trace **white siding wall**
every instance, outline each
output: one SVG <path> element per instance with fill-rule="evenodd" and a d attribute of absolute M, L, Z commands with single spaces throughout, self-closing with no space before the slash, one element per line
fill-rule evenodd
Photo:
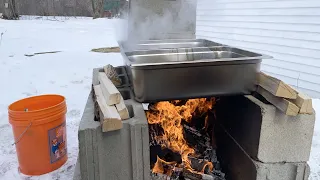
<path fill-rule="evenodd" d="M 320 97 L 320 0 L 198 0 L 197 15 L 197 38 L 201 38 L 210 39 L 214 41 L 248 50 L 273 56 L 273 59 L 267 59 L 263 61 L 262 67 L 262 71 L 279 78 L 305 92 L 313 97 Z"/>

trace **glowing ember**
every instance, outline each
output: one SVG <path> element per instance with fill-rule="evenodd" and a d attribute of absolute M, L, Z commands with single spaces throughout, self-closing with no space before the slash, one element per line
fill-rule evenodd
<path fill-rule="evenodd" d="M 162 135 L 156 137 L 158 144 L 165 148 L 171 149 L 171 150 L 180 154 L 182 161 L 181 167 L 182 165 L 185 169 L 194 173 L 202 173 L 207 166 L 211 170 L 213 169 L 213 165 L 211 162 L 207 162 L 203 167 L 202 172 L 198 172 L 193 169 L 190 162 L 189 157 L 196 157 L 195 150 L 187 144 L 183 134 L 183 121 L 190 123 L 193 117 L 198 116 L 202 116 L 210 110 L 211 110 L 215 102 L 214 98 L 208 100 L 205 98 L 201 98 L 197 99 L 191 99 L 187 101 L 181 105 L 181 101 L 178 100 L 169 102 L 170 101 L 165 101 L 157 103 L 153 106 L 152 110 L 147 111 L 147 118 L 149 124 L 156 124 L 160 125 L 164 132 Z M 157 173 L 163 173 L 169 175 L 171 172 L 164 172 L 163 166 L 166 165 L 176 166 L 178 164 L 175 162 L 167 162 L 163 160 L 158 157 L 155 165 L 152 170 L 152 172 Z M 207 125 L 208 118 L 206 116 L 205 121 Z"/>

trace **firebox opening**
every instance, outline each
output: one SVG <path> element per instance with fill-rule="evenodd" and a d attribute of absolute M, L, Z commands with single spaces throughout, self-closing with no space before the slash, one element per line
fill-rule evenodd
<path fill-rule="evenodd" d="M 163 101 L 148 105 L 150 109 L 146 112 L 149 128 L 150 150 L 150 155 L 151 175 L 152 179 L 174 179 L 178 180 L 199 179 L 204 179 L 225 180 L 226 177 L 220 164 L 217 152 L 217 148 L 215 132 L 215 127 L 217 123 L 216 114 L 216 107 L 219 103 L 219 98 L 209 97 L 211 98 L 202 98 L 185 100 Z"/>

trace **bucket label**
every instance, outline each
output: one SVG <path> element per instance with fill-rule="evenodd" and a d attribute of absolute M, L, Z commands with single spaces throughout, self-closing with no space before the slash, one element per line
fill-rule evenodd
<path fill-rule="evenodd" d="M 67 151 L 66 136 L 66 124 L 64 123 L 48 131 L 49 141 L 49 145 L 50 153 L 51 163 L 54 163 L 66 155 Z"/>

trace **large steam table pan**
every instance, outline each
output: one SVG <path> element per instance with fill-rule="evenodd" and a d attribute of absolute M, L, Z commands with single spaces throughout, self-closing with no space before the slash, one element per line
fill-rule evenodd
<path fill-rule="evenodd" d="M 122 54 L 124 56 L 128 74 L 131 82 L 136 100 L 140 102 L 153 102 L 165 100 L 185 99 L 203 97 L 245 94 L 249 94 L 256 89 L 256 82 L 257 76 L 260 71 L 260 66 L 262 59 L 271 57 L 231 47 L 217 45 L 219 46 L 183 48 L 182 47 L 174 48 L 167 48 L 151 50 L 139 50 L 127 52 L 123 49 Z"/>
<path fill-rule="evenodd" d="M 167 40 L 157 40 L 139 41 L 139 43 L 120 43 L 122 47 L 122 50 L 127 51 L 147 50 L 167 49 L 187 48 L 194 48 L 194 49 L 206 47 L 213 47 L 224 46 L 224 45 L 207 40 L 203 39 L 169 39 Z"/>

